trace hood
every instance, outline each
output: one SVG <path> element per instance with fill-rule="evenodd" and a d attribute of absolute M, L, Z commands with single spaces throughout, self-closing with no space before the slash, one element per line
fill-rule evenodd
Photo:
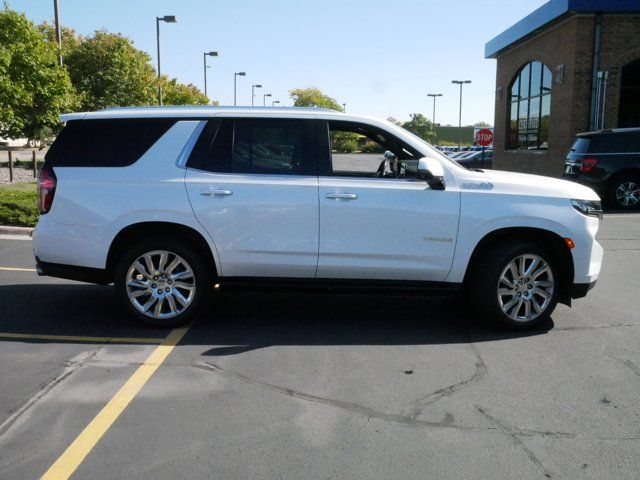
<path fill-rule="evenodd" d="M 495 190 L 516 194 L 564 197 L 572 199 L 589 200 L 601 200 L 598 196 L 592 189 L 577 183 L 550 177 L 528 174 L 504 171 L 490 170 L 484 170 L 486 178 L 494 185 Z"/>

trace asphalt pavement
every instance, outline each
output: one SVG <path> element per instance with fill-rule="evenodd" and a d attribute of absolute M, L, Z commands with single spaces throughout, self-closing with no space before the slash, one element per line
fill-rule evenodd
<path fill-rule="evenodd" d="M 38 276 L 34 273 L 30 240 L 0 239 L 0 479 L 50 479 L 469 479 L 639 479 L 640 471 L 640 214 L 606 215 L 598 236 L 606 251 L 600 282 L 587 298 L 574 301 L 574 307 L 558 306 L 552 323 L 535 332 L 507 333 L 482 326 L 453 298 L 240 292 L 218 294 L 202 316 L 189 328 L 169 330 L 143 328 L 130 321 L 116 303 L 112 289 Z"/>

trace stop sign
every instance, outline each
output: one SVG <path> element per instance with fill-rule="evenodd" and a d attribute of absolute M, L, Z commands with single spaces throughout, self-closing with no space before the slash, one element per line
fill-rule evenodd
<path fill-rule="evenodd" d="M 475 140 L 477 145 L 485 147 L 489 146 L 493 143 L 494 135 L 490 129 L 484 128 L 478 131 L 475 135 Z"/>

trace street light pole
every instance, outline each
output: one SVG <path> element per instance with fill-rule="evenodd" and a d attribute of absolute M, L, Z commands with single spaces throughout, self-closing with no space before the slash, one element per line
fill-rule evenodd
<path fill-rule="evenodd" d="M 346 103 L 341 104 L 343 105 L 343 113 L 346 113 Z"/>
<path fill-rule="evenodd" d="M 276 100 L 275 99 L 272 103 L 272 107 L 276 105 L 276 104 L 280 104 L 280 101 Z"/>
<path fill-rule="evenodd" d="M 61 28 L 59 20 L 58 0 L 54 0 L 54 13 L 55 23 L 56 35 L 56 39 L 58 46 L 59 65 L 62 66 L 63 64 L 62 49 L 61 40 L 62 42 L 61 35 Z"/>
<path fill-rule="evenodd" d="M 262 85 L 258 84 L 252 84 L 252 98 L 251 105 L 253 108 L 254 104 L 255 94 L 254 92 L 255 88 L 262 88 Z"/>
<path fill-rule="evenodd" d="M 272 97 L 272 94 L 268 93 L 263 95 L 263 107 L 266 106 L 266 97 Z"/>
<path fill-rule="evenodd" d="M 436 97 L 440 97 L 443 95 L 441 94 L 434 94 L 430 93 L 426 95 L 429 97 L 433 97 L 433 106 L 432 123 L 432 127 L 435 134 L 435 130 L 436 122 L 435 124 L 436 101 Z M 437 135 L 436 137 L 436 143 L 437 141 Z"/>
<path fill-rule="evenodd" d="M 432 123 L 435 129 L 435 121 L 436 101 L 436 97 L 440 97 L 443 95 L 441 94 L 430 94 L 432 93 L 426 95 L 429 97 L 433 97 L 433 108 Z"/>
<path fill-rule="evenodd" d="M 472 82 L 469 80 L 452 80 L 453 85 L 454 84 L 458 84 L 460 87 L 460 91 L 459 112 L 459 143 L 458 147 L 461 148 L 461 122 L 462 100 L 462 88 L 463 84 L 469 84 Z"/>
<path fill-rule="evenodd" d="M 156 17 L 157 49 L 157 74 L 159 82 L 158 83 L 158 91 L 159 105 L 162 106 L 162 87 L 160 83 L 161 71 L 160 43 L 160 29 L 159 25 L 161 20 L 167 23 L 177 23 L 177 20 L 175 16 L 166 16 L 166 15 L 162 17 Z"/>
<path fill-rule="evenodd" d="M 240 76 L 246 76 L 246 72 L 235 72 L 234 75 L 234 106 L 238 105 L 237 104 L 237 77 Z"/>
<path fill-rule="evenodd" d="M 207 67 L 208 69 L 207 62 L 207 56 L 213 56 L 217 57 L 219 52 L 215 51 L 211 51 L 209 52 L 204 52 L 203 54 L 204 68 L 204 91 L 205 97 L 209 98 L 208 97 L 207 92 Z"/>

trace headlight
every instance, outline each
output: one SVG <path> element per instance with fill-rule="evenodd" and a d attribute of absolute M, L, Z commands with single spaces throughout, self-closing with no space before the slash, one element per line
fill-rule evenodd
<path fill-rule="evenodd" d="M 601 202 L 599 201 L 584 200 L 572 199 L 571 202 L 572 206 L 578 211 L 584 215 L 596 217 L 602 219 L 603 212 L 602 209 Z"/>

